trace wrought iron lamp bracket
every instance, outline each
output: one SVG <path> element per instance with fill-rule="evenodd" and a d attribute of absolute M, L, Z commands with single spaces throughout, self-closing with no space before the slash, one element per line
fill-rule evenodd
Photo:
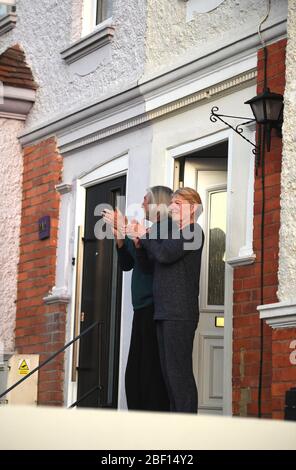
<path fill-rule="evenodd" d="M 243 126 L 245 126 L 251 123 L 256 122 L 256 120 L 248 117 L 235 116 L 222 114 L 218 113 L 219 109 L 216 105 L 211 110 L 210 120 L 215 123 L 219 120 L 230 128 L 239 135 L 253 147 L 252 152 L 255 156 L 256 168 L 257 168 L 259 164 L 260 152 L 260 147 L 250 140 L 243 134 L 244 130 Z M 238 119 L 242 121 L 235 126 L 226 121 L 224 118 L 228 118 L 238 120 Z"/>

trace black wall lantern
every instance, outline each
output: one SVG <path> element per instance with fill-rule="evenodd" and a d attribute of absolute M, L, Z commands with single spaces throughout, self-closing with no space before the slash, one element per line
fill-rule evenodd
<path fill-rule="evenodd" d="M 271 140 L 271 131 L 273 127 L 278 131 L 278 135 L 281 136 L 281 131 L 283 120 L 283 95 L 271 92 L 268 87 L 264 92 L 260 94 L 245 102 L 245 103 L 250 105 L 256 121 L 260 125 L 264 125 L 266 130 L 266 141 L 267 151 L 270 152 Z"/>
<path fill-rule="evenodd" d="M 218 113 L 219 107 L 214 106 L 211 111 L 210 120 L 215 123 L 218 119 L 221 121 L 247 141 L 254 147 L 253 152 L 256 157 L 256 169 L 259 165 L 261 150 L 264 150 L 266 141 L 266 147 L 268 152 L 270 151 L 271 143 L 271 132 L 273 128 L 277 130 L 279 136 L 281 136 L 281 131 L 283 120 L 283 95 L 271 92 L 267 87 L 264 92 L 245 102 L 245 103 L 250 105 L 254 115 L 254 118 L 229 115 L 226 115 Z M 259 146 L 249 140 L 243 133 L 243 126 L 247 125 L 254 122 L 263 127 L 263 141 L 259 138 Z M 228 118 L 236 120 L 241 120 L 241 122 L 235 126 L 224 119 Z"/>

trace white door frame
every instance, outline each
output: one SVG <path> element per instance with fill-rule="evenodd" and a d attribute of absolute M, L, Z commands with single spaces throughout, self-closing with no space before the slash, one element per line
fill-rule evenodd
<path fill-rule="evenodd" d="M 232 415 L 232 340 L 233 326 L 232 321 L 233 299 L 233 268 L 226 263 L 225 272 L 225 291 L 224 336 L 224 351 L 223 390 L 223 415 Z M 167 149 L 166 162 L 166 184 L 173 188 L 174 176 L 174 160 L 219 143 L 228 140 L 228 157 L 227 180 L 227 194 L 231 191 L 232 170 L 233 164 L 233 131 L 226 129 L 192 141 L 181 144 L 173 148 Z M 227 217 L 226 232 L 230 233 L 229 228 L 231 225 L 231 198 L 227 196 Z M 226 236 L 226 255 L 229 250 L 230 240 Z"/>
<path fill-rule="evenodd" d="M 73 257 L 77 260 L 78 232 L 78 226 L 84 227 L 85 217 L 85 211 L 86 189 L 95 185 L 120 176 L 126 175 L 126 194 L 128 186 L 128 177 L 129 157 L 127 153 L 120 156 L 93 169 L 77 178 L 74 184 L 75 197 L 74 200 L 75 207 L 74 224 L 74 250 Z M 78 381 L 72 382 L 71 378 L 72 362 L 72 346 L 66 353 L 65 369 L 66 401 L 66 406 L 69 406 L 77 400 L 77 385 Z M 67 323 L 69 323 L 70 339 L 73 338 L 75 315 L 75 299 L 76 277 L 76 270 L 74 270 L 72 278 L 71 287 L 72 295 L 67 314 Z M 124 387 L 119 377 L 118 401 L 119 401 L 122 387 Z M 120 340 L 120 358 L 123 341 Z M 123 278 L 122 289 L 122 293 L 124 293 L 124 280 Z M 124 295 L 122 295 L 122 306 L 124 301 Z M 81 300 L 81 290 L 78 294 Z"/>

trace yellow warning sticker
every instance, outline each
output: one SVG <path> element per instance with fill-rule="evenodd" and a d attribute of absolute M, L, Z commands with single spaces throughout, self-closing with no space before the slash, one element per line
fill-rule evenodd
<path fill-rule="evenodd" d="M 28 365 L 28 364 L 24 358 L 20 363 L 19 368 L 18 367 L 19 374 L 23 375 L 27 375 L 30 371 L 30 369 Z"/>

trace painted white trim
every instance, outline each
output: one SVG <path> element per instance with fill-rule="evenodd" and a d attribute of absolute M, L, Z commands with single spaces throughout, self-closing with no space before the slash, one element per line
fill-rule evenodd
<path fill-rule="evenodd" d="M 270 325 L 273 329 L 286 328 L 296 328 L 296 301 L 285 301 L 276 303 L 263 305 L 259 305 L 257 308 L 260 314 L 260 319 L 264 319 L 268 325 Z"/>
<path fill-rule="evenodd" d="M 86 189 L 92 186 L 125 174 L 127 175 L 126 188 L 126 193 L 128 186 L 128 178 L 129 158 L 128 153 L 125 153 L 86 172 L 81 175 L 77 179 L 73 185 L 75 189 L 75 214 L 74 223 L 73 252 L 72 257 L 77 258 L 78 230 L 79 225 L 84 227 L 85 215 L 85 207 Z M 65 403 L 69 406 L 77 400 L 77 382 L 72 382 L 71 378 L 72 360 L 72 348 L 68 348 L 65 359 Z M 72 339 L 74 330 L 75 310 L 75 297 L 76 275 L 76 269 L 73 272 L 70 290 L 71 301 L 67 313 L 67 340 Z M 119 382 L 118 399 L 120 399 L 120 388 L 121 384 Z M 122 295 L 122 308 L 124 299 Z M 79 294 L 81 299 L 81 291 Z"/>
<path fill-rule="evenodd" d="M 36 93 L 34 90 L 4 85 L 0 89 L 0 117 L 18 120 L 26 120 L 27 116 L 35 101 L 35 97 Z"/>
<path fill-rule="evenodd" d="M 183 156 L 193 153 L 198 150 L 201 150 L 229 139 L 231 134 L 229 130 L 221 130 L 195 140 L 183 143 L 176 146 L 167 148 L 166 151 L 166 183 L 168 187 L 173 187 L 174 183 L 174 160 Z"/>
<path fill-rule="evenodd" d="M 127 171 L 128 167 L 128 154 L 124 154 L 124 155 L 117 157 L 113 159 L 108 162 L 105 162 L 101 165 L 84 176 L 79 177 L 81 187 L 82 186 L 85 188 L 96 184 L 100 182 L 106 181 L 106 179 L 111 179 L 116 177 Z"/>
<path fill-rule="evenodd" d="M 85 191 L 81 186 L 78 179 L 73 182 L 73 193 L 74 215 L 72 222 L 72 235 L 69 239 L 69 243 L 71 246 L 72 256 L 77 261 L 78 229 L 79 226 L 84 226 L 85 208 Z M 65 352 L 65 356 L 64 401 L 68 407 L 77 400 L 77 382 L 72 382 L 71 378 L 72 374 L 72 368 L 73 348 L 71 347 Z M 69 278 L 69 286 L 70 302 L 67 311 L 66 334 L 66 342 L 70 341 L 73 337 L 75 329 L 75 303 L 76 269 L 71 271 L 71 275 Z M 67 263 L 67 260 L 59 260 L 58 266 L 63 263 Z M 81 290 L 79 295 L 81 299 Z M 72 208 L 68 207 L 68 211 Z M 63 225 L 61 222 L 61 230 Z"/>
<path fill-rule="evenodd" d="M 168 149 L 169 156 L 173 158 L 178 158 L 194 152 L 198 150 L 202 150 L 206 148 L 220 143 L 229 139 L 230 134 L 231 130 L 220 130 L 222 131 L 214 132 L 199 139 L 184 143 L 175 147 L 172 147 Z"/>
<path fill-rule="evenodd" d="M 35 90 L 27 89 L 28 88 L 15 87 L 7 85 L 4 85 L 4 96 L 7 98 L 25 101 L 32 102 L 34 102 L 36 93 Z"/>
<path fill-rule="evenodd" d="M 251 252 L 247 254 L 241 254 L 241 249 L 238 257 L 236 257 L 230 258 L 226 260 L 226 263 L 235 268 L 235 267 L 247 265 L 252 264 L 255 262 L 256 258 L 256 254 L 252 252 Z"/>
<path fill-rule="evenodd" d="M 43 299 L 44 303 L 48 305 L 58 303 L 69 303 L 70 299 L 69 295 L 67 293 L 67 289 L 66 287 L 62 287 L 58 288 L 54 287 L 47 296 L 43 297 Z"/>
<path fill-rule="evenodd" d="M 14 12 L 10 12 L 10 13 L 0 19 L 0 36 L 1 36 L 13 29 L 16 26 L 17 16 Z"/>
<path fill-rule="evenodd" d="M 56 191 L 60 193 L 62 195 L 72 191 L 72 184 L 62 183 L 55 185 L 55 187 Z"/>
<path fill-rule="evenodd" d="M 212 75 L 216 75 L 216 81 L 220 77 L 222 81 L 208 86 L 204 71 L 202 82 L 196 76 L 186 77 L 186 82 L 177 83 L 173 82 L 174 90 L 170 92 L 170 100 L 164 97 L 162 106 L 160 109 L 161 96 L 167 96 L 170 83 L 157 90 L 151 83 L 127 89 L 121 93 L 107 97 L 99 101 L 93 102 L 83 108 L 74 109 L 71 113 L 60 115 L 51 120 L 33 128 L 26 130 L 19 135 L 20 143 L 24 145 L 37 141 L 50 134 L 57 133 L 60 138 L 61 151 L 64 153 L 139 125 L 150 121 L 164 115 L 226 91 L 237 86 L 247 84 L 256 79 L 256 63 L 255 56 L 244 64 L 253 65 L 251 70 L 247 69 L 239 75 L 235 75 L 235 69 L 226 64 L 224 73 L 217 73 L 208 71 L 207 79 L 212 83 Z M 191 88 L 186 87 L 190 79 L 192 81 Z M 227 74 L 231 77 L 226 80 L 224 79 Z M 150 106 L 154 98 L 154 107 Z M 202 83 L 205 88 L 200 90 Z M 145 103 L 151 101 L 149 106 Z M 192 94 L 193 89 L 197 90 Z"/>
<path fill-rule="evenodd" d="M 78 148 L 112 136 L 116 134 L 150 122 L 160 117 L 180 109 L 207 99 L 211 96 L 218 95 L 231 89 L 240 86 L 245 86 L 256 79 L 257 72 L 253 70 L 240 75 L 197 92 L 193 95 L 189 95 L 146 112 L 146 106 L 144 102 L 145 96 L 142 97 L 136 96 L 134 100 L 127 102 L 122 106 L 107 110 L 103 115 L 101 111 L 98 111 L 90 126 L 88 121 L 87 125 L 79 123 L 78 127 L 74 125 L 68 130 L 59 135 L 60 148 L 63 154 L 74 150 Z"/>
<path fill-rule="evenodd" d="M 97 0 L 84 0 L 82 4 L 82 36 L 84 36 L 92 32 L 95 27 L 96 23 L 96 18 Z"/>
<path fill-rule="evenodd" d="M 61 57 L 68 65 L 84 57 L 94 51 L 110 43 L 114 35 L 115 30 L 112 24 L 112 18 L 109 18 L 96 27 L 91 33 L 85 36 L 73 43 L 62 51 L 61 52 Z"/>
<path fill-rule="evenodd" d="M 216 85 L 230 80 L 234 77 L 239 76 L 247 72 L 254 71 L 257 66 L 257 54 L 254 52 L 244 59 L 240 58 L 236 58 L 231 61 L 231 63 L 223 64 L 217 64 L 215 70 L 207 69 L 198 72 L 184 79 L 179 83 L 173 83 L 163 87 L 163 90 L 154 90 L 150 92 L 145 92 L 145 85 L 140 86 L 146 99 L 146 110 L 150 111 L 182 98 L 199 92 L 202 90 L 207 90 L 207 96 L 209 97 L 216 92 L 212 88 Z"/>

